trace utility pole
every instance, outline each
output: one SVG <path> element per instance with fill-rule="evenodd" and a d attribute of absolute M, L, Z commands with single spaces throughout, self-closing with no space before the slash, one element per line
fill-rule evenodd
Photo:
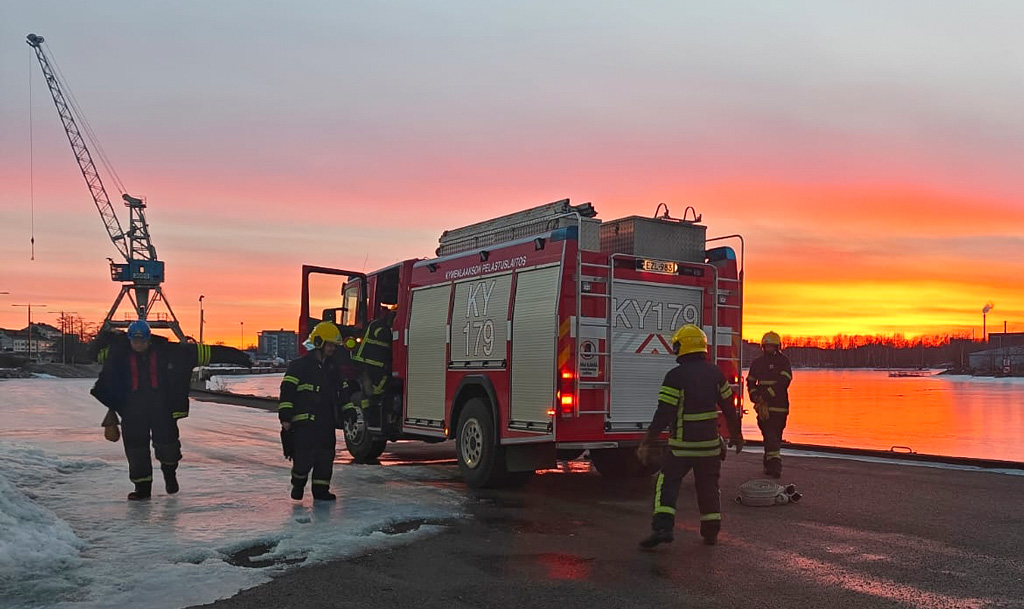
<path fill-rule="evenodd" d="M 199 343 L 202 345 L 203 341 L 204 313 L 203 306 L 204 295 L 199 295 L 199 302 L 200 313 L 199 322 Z"/>
<path fill-rule="evenodd" d="M 46 304 L 38 305 L 28 304 L 12 304 L 13 307 L 27 307 L 28 313 L 28 353 L 29 361 L 32 362 L 32 319 L 31 314 L 33 305 L 39 308 L 48 306 Z"/>
<path fill-rule="evenodd" d="M 61 342 L 62 364 L 67 364 L 66 349 L 67 336 L 70 328 L 72 334 L 74 334 L 73 327 L 73 319 L 70 319 L 66 316 L 78 313 L 74 311 L 61 311 L 59 312 L 52 312 L 52 314 L 58 315 L 61 323 Z"/>
<path fill-rule="evenodd" d="M 240 340 L 240 350 L 244 350 L 244 321 L 240 321 L 240 333 L 241 331 Z"/>

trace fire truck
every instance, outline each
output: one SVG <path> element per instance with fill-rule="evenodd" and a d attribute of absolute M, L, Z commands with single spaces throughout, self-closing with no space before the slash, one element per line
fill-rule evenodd
<path fill-rule="evenodd" d="M 681 324 L 697 324 L 709 336 L 709 354 L 732 384 L 741 413 L 743 237 L 732 235 L 710 239 L 692 207 L 678 220 L 660 205 L 654 217 L 631 216 L 602 222 L 591 204 L 572 205 L 568 199 L 443 232 L 434 258 L 405 260 L 371 273 L 303 265 L 300 335 L 305 336 L 320 319 L 335 321 L 346 336 L 360 337 L 365 323 L 393 310 L 391 377 L 382 396 L 367 407 L 340 411 L 338 425 L 356 462 L 374 462 L 389 441 L 414 439 L 435 442 L 454 439 L 460 471 L 465 481 L 473 487 L 523 484 L 538 470 L 554 467 L 558 460 L 579 458 L 586 450 L 597 472 L 614 478 L 652 474 L 634 455 L 657 406 L 659 388 L 666 372 L 675 365 L 670 337 Z M 310 316 L 310 277 L 317 274 L 339 276 L 341 303 Z M 724 437 L 729 434 L 720 415 L 719 428 Z M 740 257 L 729 244 L 740 246 Z"/>

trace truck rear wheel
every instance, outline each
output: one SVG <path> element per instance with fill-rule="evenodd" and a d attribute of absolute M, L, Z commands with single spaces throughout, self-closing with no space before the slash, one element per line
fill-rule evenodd
<path fill-rule="evenodd" d="M 478 488 L 499 485 L 506 476 L 503 451 L 496 439 L 493 417 L 488 402 L 481 398 L 472 398 L 465 404 L 458 421 L 456 440 L 456 450 L 460 472 L 463 478 L 470 487 Z"/>
<path fill-rule="evenodd" d="M 635 478 L 648 477 L 656 472 L 657 468 L 642 464 L 636 456 L 634 448 L 626 447 L 590 450 L 590 459 L 601 475 L 610 478 Z"/>
<path fill-rule="evenodd" d="M 344 439 L 346 448 L 352 457 L 354 462 L 358 464 L 369 464 L 376 463 L 377 459 L 383 452 L 386 446 L 386 440 L 374 437 L 372 433 L 367 429 L 366 422 L 361 409 L 355 408 L 349 408 L 343 412 L 343 421 Z"/>

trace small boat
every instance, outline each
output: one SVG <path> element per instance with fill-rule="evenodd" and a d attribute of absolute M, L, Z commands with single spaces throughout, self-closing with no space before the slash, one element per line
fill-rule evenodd
<path fill-rule="evenodd" d="M 889 370 L 888 376 L 893 378 L 916 377 L 923 377 L 931 375 L 931 371 L 927 370 Z"/>

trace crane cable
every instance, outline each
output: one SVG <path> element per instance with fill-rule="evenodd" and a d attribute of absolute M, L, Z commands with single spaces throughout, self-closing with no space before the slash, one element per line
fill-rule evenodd
<path fill-rule="evenodd" d="M 33 61 L 33 53 L 29 53 L 29 85 L 28 90 L 29 100 L 29 105 L 30 173 L 30 232 L 31 254 L 30 260 L 34 261 L 34 160 L 34 143 L 33 120 L 32 79 L 32 74 L 34 70 Z"/>
<path fill-rule="evenodd" d="M 82 110 L 59 65 L 50 51 L 49 58 L 59 79 L 68 102 L 78 120 L 82 125 L 84 134 L 96 152 L 99 159 L 121 194 L 126 194 L 126 190 L 119 176 L 110 161 L 85 115 Z"/>

